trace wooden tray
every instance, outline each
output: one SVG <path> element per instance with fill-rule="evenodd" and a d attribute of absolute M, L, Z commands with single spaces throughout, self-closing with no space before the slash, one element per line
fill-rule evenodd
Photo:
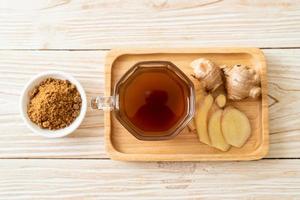
<path fill-rule="evenodd" d="M 111 96 L 115 84 L 126 71 L 137 62 L 151 60 L 164 60 L 172 62 L 188 75 L 192 74 L 192 70 L 189 64 L 195 59 L 202 57 L 209 59 L 219 65 L 225 64 L 230 65 L 239 64 L 243 64 L 255 67 L 260 72 L 261 76 L 262 97 L 257 100 L 244 100 L 240 102 L 228 102 L 246 113 L 250 120 L 252 129 L 252 133 L 246 144 L 240 149 L 232 147 L 229 151 L 223 152 L 199 142 L 197 135 L 193 132 L 189 132 L 187 128 L 182 131 L 178 136 L 171 140 L 163 141 L 142 141 L 138 140 L 133 136 L 117 121 L 112 112 L 105 112 L 105 132 L 106 148 L 108 153 L 111 158 L 116 160 L 137 161 L 208 161 L 243 160 L 254 160 L 262 158 L 267 154 L 269 145 L 268 111 L 267 86 L 267 71 L 265 59 L 262 51 L 256 48 L 229 48 L 173 49 L 118 49 L 110 51 L 107 56 L 105 78 L 105 96 Z"/>

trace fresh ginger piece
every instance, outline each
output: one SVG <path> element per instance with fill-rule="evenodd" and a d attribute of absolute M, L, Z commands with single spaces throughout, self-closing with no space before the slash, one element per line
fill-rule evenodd
<path fill-rule="evenodd" d="M 239 148 L 243 146 L 249 137 L 251 133 L 251 126 L 248 117 L 242 112 L 235 108 L 231 107 L 228 107 L 224 110 L 221 122 L 221 126 L 223 135 L 227 143 L 235 147 Z"/>
<path fill-rule="evenodd" d="M 188 124 L 187 126 L 189 131 L 192 132 L 196 130 L 196 128 L 194 120 L 191 120 Z"/>
<path fill-rule="evenodd" d="M 204 143 L 209 145 L 210 143 L 210 139 L 209 139 L 207 123 L 208 119 L 208 113 L 210 109 L 213 104 L 214 100 L 212 96 L 212 95 L 208 94 L 210 95 L 205 96 L 200 103 L 196 105 L 197 110 L 194 118 L 197 131 L 199 138 L 200 141 Z"/>
<path fill-rule="evenodd" d="M 193 68 L 194 74 L 194 76 L 201 81 L 205 89 L 212 92 L 218 88 L 219 86 L 223 84 L 222 73 L 222 71 L 220 67 L 219 67 L 211 61 L 207 59 L 203 58 L 200 58 L 195 60 L 189 65 Z"/>
<path fill-rule="evenodd" d="M 221 108 L 223 108 L 226 104 L 226 96 L 223 94 L 221 94 L 217 96 L 215 100 L 216 104 Z"/>
<path fill-rule="evenodd" d="M 226 86 L 228 98 L 234 100 L 240 100 L 248 97 L 255 98 L 259 97 L 261 95 L 260 80 L 259 72 L 258 72 L 252 68 L 249 67 L 244 65 L 235 65 L 232 67 L 223 66 L 222 69 L 225 75 L 226 81 Z"/>
<path fill-rule="evenodd" d="M 221 121 L 223 110 L 220 109 L 218 110 L 212 114 L 209 120 L 208 127 L 208 131 L 210 139 L 211 145 L 212 146 L 222 151 L 227 151 L 230 147 L 230 146 L 225 140 L 222 133 L 221 126 Z"/>

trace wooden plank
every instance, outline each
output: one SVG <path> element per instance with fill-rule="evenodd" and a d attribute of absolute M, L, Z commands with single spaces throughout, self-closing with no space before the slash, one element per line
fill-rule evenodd
<path fill-rule="evenodd" d="M 288 199 L 295 200 L 300 198 L 300 160 L 264 160 L 251 162 L 203 163 L 195 163 L 191 162 L 185 163 L 172 162 L 146 163 L 129 163 L 106 160 L 50 160 L 2 160 L 0 163 L 0 197 L 7 200 L 20 199 L 123 199 L 159 199 L 163 200 L 184 199 L 222 199 L 226 200 L 237 199 L 256 199 L 271 200 Z"/>
<path fill-rule="evenodd" d="M 25 83 L 35 74 L 48 70 L 60 70 L 71 74 L 81 82 L 87 94 L 88 99 L 101 93 L 104 89 L 104 60 L 105 52 L 101 51 L 85 51 L 81 52 L 73 51 L 53 51 L 49 52 L 41 51 L 0 51 L 0 119 L 0 157 L 105 157 L 104 151 L 103 134 L 104 132 L 103 115 L 102 111 L 92 111 L 89 106 L 86 117 L 79 129 L 66 138 L 54 139 L 48 139 L 37 136 L 26 127 L 19 115 L 19 96 Z"/>
<path fill-rule="evenodd" d="M 253 1 L 247 0 L 204 0 L 200 1 L 194 0 L 172 1 L 162 0 L 122 1 L 114 0 L 108 2 L 104 0 L 75 1 L 65 0 L 56 1 L 42 0 L 33 0 L 21 1 L 12 0 L 0 2 L 0 49 L 107 49 L 126 46 L 135 47 L 145 46 L 152 47 L 173 47 L 236 46 L 279 47 L 300 47 L 300 1 L 289 0 L 281 1 L 257 0 Z"/>
<path fill-rule="evenodd" d="M 20 118 L 18 105 L 19 95 L 24 85 L 34 74 L 47 70 L 60 70 L 73 74 L 83 85 L 89 98 L 98 94 L 104 91 L 104 63 L 105 51 L 0 51 L 0 153 L 0 158 L 18 158 L 22 157 L 31 158 L 105 158 L 107 157 L 104 151 L 103 126 L 103 113 L 100 111 L 93 111 L 88 109 L 87 116 L 82 125 L 76 132 L 69 137 L 58 139 L 47 139 L 36 136 L 27 129 Z M 286 49 L 273 50 L 263 50 L 266 55 L 268 66 L 270 117 L 270 152 L 268 157 L 275 158 L 300 158 L 300 137 L 299 133 L 300 127 L 299 109 L 300 99 L 300 80 L 298 76 L 300 71 L 300 57 L 299 59 L 300 50 Z"/>
<path fill-rule="evenodd" d="M 289 50 L 265 50 L 269 71 L 268 70 L 269 92 L 269 117 L 270 137 L 271 141 L 269 157 L 300 157 L 298 151 L 300 139 L 300 107 L 299 109 L 300 101 L 300 81 L 299 77 L 300 71 L 299 57 L 300 49 L 295 50 L 291 49 Z"/>

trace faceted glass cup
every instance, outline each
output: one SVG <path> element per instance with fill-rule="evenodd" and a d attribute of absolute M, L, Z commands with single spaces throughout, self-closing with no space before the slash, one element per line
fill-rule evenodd
<path fill-rule="evenodd" d="M 171 139 L 178 135 L 182 129 L 184 129 L 193 117 L 195 110 L 195 95 L 194 86 L 190 79 L 175 65 L 173 63 L 166 61 L 144 61 L 136 64 L 127 71 L 120 79 L 116 84 L 113 91 L 112 96 L 104 97 L 106 96 L 99 96 L 91 99 L 91 104 L 92 108 L 107 111 L 111 111 L 121 124 L 135 137 L 140 140 L 164 140 Z M 180 117 L 174 125 L 166 130 L 158 132 L 149 131 L 149 132 L 146 131 L 137 126 L 124 114 L 122 106 L 124 106 L 120 101 L 120 95 L 123 95 L 121 91 L 128 83 L 130 81 L 134 80 L 135 76 L 142 71 L 146 73 L 149 68 L 157 70 L 172 72 L 172 76 L 176 76 L 176 80 L 181 82 L 180 84 L 187 92 L 184 98 L 185 113 Z"/>

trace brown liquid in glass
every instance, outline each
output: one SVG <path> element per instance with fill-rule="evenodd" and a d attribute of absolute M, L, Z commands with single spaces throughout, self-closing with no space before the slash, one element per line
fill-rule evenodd
<path fill-rule="evenodd" d="M 187 104 L 189 92 L 189 89 L 185 83 L 172 71 L 166 68 L 150 68 L 138 69 L 123 85 L 120 90 L 120 111 L 134 126 L 143 131 L 141 135 L 149 136 L 153 135 L 154 136 L 163 135 L 168 130 L 177 125 L 180 120 L 186 116 L 187 112 Z"/>

